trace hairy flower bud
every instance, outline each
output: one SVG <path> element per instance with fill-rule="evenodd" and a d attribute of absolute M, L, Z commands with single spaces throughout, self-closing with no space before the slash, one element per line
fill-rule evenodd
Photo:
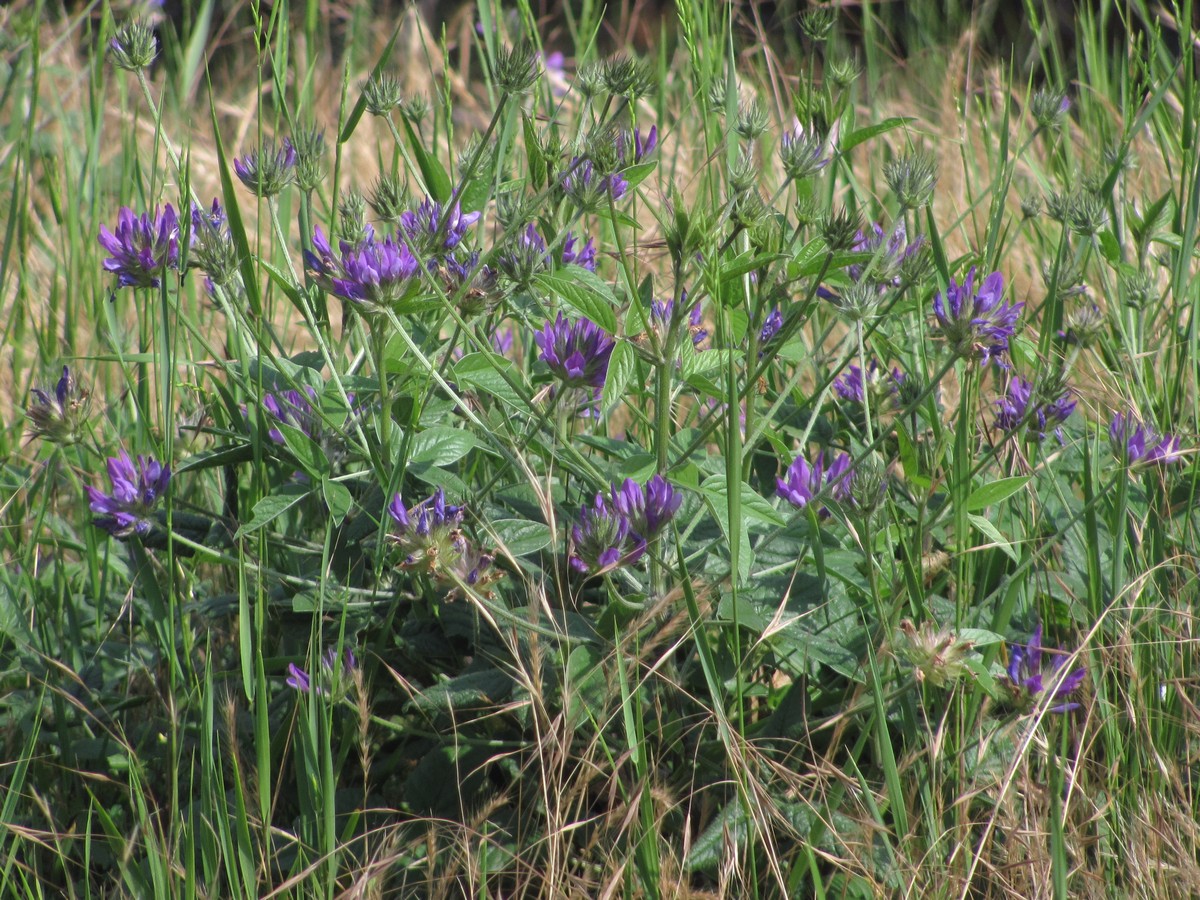
<path fill-rule="evenodd" d="M 932 200 L 937 178 L 936 163 L 931 155 L 923 153 L 916 153 L 888 161 L 884 166 L 884 176 L 890 188 L 903 209 L 916 209 L 926 207 Z"/>
<path fill-rule="evenodd" d="M 400 82 L 397 78 L 387 73 L 380 73 L 367 81 L 363 88 L 363 97 L 367 111 L 373 116 L 380 117 L 386 116 L 401 103 L 403 96 Z"/>
<path fill-rule="evenodd" d="M 513 47 L 501 50 L 497 55 L 494 73 L 495 82 L 502 92 L 511 95 L 522 95 L 528 92 L 539 76 L 538 57 L 532 45 L 526 41 L 521 41 Z"/>
<path fill-rule="evenodd" d="M 157 54 L 157 45 L 153 30 L 147 23 L 140 21 L 132 21 L 121 26 L 109 42 L 109 54 L 115 66 L 130 71 L 136 71 L 146 68 L 153 61 Z"/>
<path fill-rule="evenodd" d="M 1054 127 L 1061 123 L 1070 109 L 1070 103 L 1064 91 L 1058 90 L 1038 89 L 1030 100 L 1030 112 L 1038 128 L 1043 129 Z"/>
<path fill-rule="evenodd" d="M 314 127 L 300 131 L 292 136 L 291 142 L 295 150 L 295 182 L 303 190 L 307 192 L 315 189 L 323 179 L 322 158 L 324 154 L 324 135 L 322 130 Z"/>
<path fill-rule="evenodd" d="M 399 179 L 385 174 L 380 175 L 372 189 L 367 201 L 379 219 L 393 226 L 398 225 L 402 214 L 407 211 L 410 200 L 410 191 Z"/>

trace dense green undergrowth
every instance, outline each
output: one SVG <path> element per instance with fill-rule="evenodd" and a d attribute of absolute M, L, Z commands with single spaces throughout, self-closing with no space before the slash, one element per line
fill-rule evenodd
<path fill-rule="evenodd" d="M 653 46 L 601 57 L 602 8 L 570 5 L 556 24 L 481 0 L 456 38 L 408 13 L 382 24 L 362 11 L 249 5 L 218 18 L 210 1 L 172 22 L 149 10 L 10 8 L 3 41 L 4 361 L 14 409 L 4 431 L 0 662 L 2 896 L 1164 897 L 1198 893 L 1196 600 L 1198 123 L 1191 7 L 1102 2 L 1079 13 L 1067 48 L 1047 9 L 1026 3 L 1033 42 L 993 61 L 973 57 L 970 33 L 946 53 L 889 62 L 875 10 L 811 10 L 772 24 L 737 6 L 680 1 Z M 243 53 L 238 75 L 205 73 L 218 38 Z"/>

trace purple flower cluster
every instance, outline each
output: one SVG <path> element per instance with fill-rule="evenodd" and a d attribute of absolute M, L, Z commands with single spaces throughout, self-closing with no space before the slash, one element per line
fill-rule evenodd
<path fill-rule="evenodd" d="M 644 487 L 631 479 L 626 479 L 620 488 L 612 485 L 609 501 L 600 491 L 596 494 L 593 503 L 582 508 L 579 521 L 571 529 L 569 560 L 571 567 L 582 573 L 597 573 L 620 565 L 636 563 L 645 552 L 647 541 L 656 537 L 678 510 L 683 498 L 661 475 L 655 474 Z"/>
<path fill-rule="evenodd" d="M 513 280 L 520 284 L 526 284 L 537 274 L 547 269 L 556 259 L 548 252 L 546 242 L 531 222 L 526 227 L 498 260 L 501 269 Z M 564 265 L 576 265 L 595 272 L 597 255 L 594 239 L 589 237 L 582 246 L 577 246 L 582 239 L 577 237 L 570 231 L 564 237 L 562 248 L 557 257 L 557 263 Z"/>
<path fill-rule="evenodd" d="M 277 422 L 295 427 L 310 437 L 316 437 L 320 427 L 320 419 L 312 403 L 319 397 L 316 391 L 312 386 L 305 386 L 305 395 L 295 390 L 289 390 L 278 393 L 267 393 L 263 399 L 263 406 Z M 276 443 L 285 444 L 284 436 L 277 426 L 272 426 L 268 432 L 269 438 Z"/>
<path fill-rule="evenodd" d="M 567 232 L 559 259 L 563 265 L 576 265 L 594 272 L 596 267 L 596 250 L 594 239 L 590 237 L 582 246 L 576 249 L 577 238 L 571 232 Z"/>
<path fill-rule="evenodd" d="M 335 256 L 323 231 L 317 225 L 313 237 L 314 252 L 305 251 L 306 265 L 315 280 L 336 296 L 376 309 L 386 308 L 405 298 L 417 284 L 416 276 L 420 270 L 419 263 L 406 244 L 391 237 L 379 241 L 369 226 L 365 238 L 360 244 L 339 241 L 340 258 Z"/>
<path fill-rule="evenodd" d="M 340 673 L 338 664 L 339 654 L 336 648 L 330 646 L 320 660 L 322 669 L 318 679 L 330 682 L 330 687 L 336 687 L 342 678 L 350 678 L 357 667 L 357 660 L 352 650 L 346 647 L 341 659 Z M 298 691 L 304 693 L 314 692 L 318 695 L 328 695 L 332 690 L 319 684 L 314 688 L 309 673 L 292 662 L 287 667 L 288 675 L 284 683 Z"/>
<path fill-rule="evenodd" d="M 838 502 L 850 501 L 852 477 L 850 456 L 846 453 L 839 454 L 826 470 L 823 452 L 818 454 L 816 461 L 812 464 L 802 455 L 796 457 L 785 474 L 785 478 L 777 478 L 777 493 L 798 509 L 803 509 L 810 505 L 817 496 L 824 492 L 832 499 Z M 822 518 L 829 516 L 828 509 L 823 507 L 819 512 Z"/>
<path fill-rule="evenodd" d="M 639 164 L 645 161 L 656 148 L 658 138 L 656 126 L 651 126 L 644 139 L 639 128 L 635 128 L 631 133 L 627 131 L 621 133 L 618 138 L 618 155 L 622 166 L 630 164 Z M 628 149 L 631 142 L 633 146 L 632 160 L 629 159 Z M 620 199 L 615 195 L 613 199 Z"/>
<path fill-rule="evenodd" d="M 1064 675 L 1060 674 L 1066 662 L 1067 654 L 1060 650 L 1046 650 L 1042 645 L 1042 628 L 1039 624 L 1026 645 L 1015 645 L 1010 648 L 1010 658 L 1006 671 L 1010 686 L 1019 699 L 1028 704 L 1033 702 L 1037 695 L 1048 691 L 1048 699 L 1055 703 L 1047 710 L 1052 713 L 1062 713 L 1078 708 L 1080 704 L 1065 700 L 1080 688 L 1086 675 L 1086 669 L 1079 668 Z M 1043 659 L 1044 654 L 1051 656 L 1048 662 Z"/>
<path fill-rule="evenodd" d="M 149 517 L 160 498 L 166 493 L 171 477 L 170 467 L 161 464 L 152 458 L 138 455 L 136 467 L 126 451 L 121 449 L 118 456 L 108 458 L 107 467 L 111 485 L 111 495 L 91 486 L 86 486 L 90 509 L 97 514 L 92 523 L 115 537 L 124 538 L 136 533 L 143 536 L 149 533 L 153 523 Z"/>
<path fill-rule="evenodd" d="M 406 236 L 409 245 L 422 257 L 439 258 L 459 245 L 465 237 L 469 227 L 480 219 L 480 212 L 463 213 L 458 202 L 448 208 L 427 197 L 415 210 L 406 211 L 400 215 L 400 225 Z"/>
<path fill-rule="evenodd" d="M 1024 425 L 1028 426 L 1029 434 L 1039 441 L 1044 440 L 1047 431 L 1053 429 L 1061 441 L 1061 426 L 1075 409 L 1076 403 L 1068 390 L 1064 390 L 1055 397 L 1045 400 L 1038 398 L 1036 388 L 1031 382 L 1019 377 L 1009 379 L 1005 395 L 996 402 L 996 426 L 1002 430 L 1012 432 Z"/>
<path fill-rule="evenodd" d="M 614 343 L 613 339 L 596 324 L 584 317 L 570 324 L 560 312 L 554 323 L 547 322 L 542 331 L 536 332 L 533 338 L 539 349 L 540 359 L 545 362 L 553 374 L 566 386 L 600 388 L 604 384 Z"/>
<path fill-rule="evenodd" d="M 272 141 L 265 142 L 260 149 L 252 151 L 241 158 L 235 158 L 234 165 L 235 174 L 246 187 L 258 196 L 269 197 L 279 193 L 294 180 L 297 157 L 295 146 L 286 137 L 278 146 Z"/>
<path fill-rule="evenodd" d="M 783 326 L 783 316 L 781 311 L 778 307 L 774 307 L 767 317 L 760 331 L 760 344 L 767 344 L 780 330 Z"/>
<path fill-rule="evenodd" d="M 31 424 L 31 434 L 62 444 L 73 444 L 80 440 L 84 420 L 86 416 L 88 393 L 77 384 L 68 367 L 64 365 L 61 376 L 52 392 L 36 388 L 30 390 L 35 402 L 25 410 Z"/>
<path fill-rule="evenodd" d="M 863 371 L 859 366 L 851 364 L 844 373 L 835 380 L 833 386 L 835 393 L 843 400 L 861 406 L 870 395 L 874 409 L 894 403 L 898 397 L 900 388 L 905 380 L 904 374 L 897 368 L 893 368 L 890 372 L 881 368 L 877 359 L 872 359 L 867 368 L 865 379 Z"/>
<path fill-rule="evenodd" d="M 628 181 L 618 172 L 600 176 L 590 158 L 574 157 L 562 182 L 565 192 L 584 207 L 593 207 L 601 197 L 610 197 L 614 201 L 620 200 L 628 190 Z"/>
<path fill-rule="evenodd" d="M 153 214 L 145 213 L 136 217 L 129 207 L 121 207 L 115 234 L 102 224 L 97 241 L 111 255 L 103 261 L 103 268 L 118 275 L 118 287 L 153 288 L 160 286 L 162 276 L 168 268 L 178 268 L 179 256 L 179 225 L 177 215 L 170 204 L 166 204 L 161 213 L 156 207 Z"/>
<path fill-rule="evenodd" d="M 493 556 L 480 551 L 468 541 L 461 528 L 465 507 L 446 504 L 444 490 L 439 486 L 431 497 L 411 507 L 406 507 L 399 492 L 395 495 L 386 510 L 398 527 L 388 538 L 400 548 L 403 557 L 401 568 L 408 569 L 422 567 L 430 574 L 441 579 L 447 578 L 473 586 L 481 586 L 500 577 L 500 573 L 493 570 Z"/>
<path fill-rule="evenodd" d="M 875 222 L 871 223 L 870 232 L 858 231 L 850 250 L 855 252 L 876 254 L 883 248 L 882 258 L 873 263 L 872 271 L 878 274 L 876 281 L 898 287 L 900 280 L 898 271 L 904 261 L 920 251 L 924 244 L 924 238 L 920 235 L 911 242 L 907 240 L 906 227 L 903 220 L 898 220 L 890 236 L 886 234 L 880 223 Z M 863 276 L 865 269 L 861 263 L 847 267 L 847 272 L 853 281 L 858 282 Z"/>
<path fill-rule="evenodd" d="M 1002 354 L 1008 351 L 1010 338 L 1015 334 L 1017 320 L 1024 303 L 1009 304 L 1002 302 L 1003 277 L 1000 272 L 990 273 L 976 291 L 975 282 L 976 268 L 972 267 L 963 283 L 959 285 L 952 278 L 944 294 L 940 292 L 934 297 L 933 308 L 939 329 L 955 353 L 967 358 L 979 358 L 985 365 L 992 360 L 1001 361 Z"/>
<path fill-rule="evenodd" d="M 1184 456 L 1180 449 L 1181 443 L 1177 436 L 1160 435 L 1151 427 L 1141 422 L 1134 415 L 1117 412 L 1110 423 L 1109 435 L 1116 455 L 1130 466 L 1143 465 L 1165 465 L 1181 462 Z"/>
<path fill-rule="evenodd" d="M 688 331 L 692 337 L 692 346 L 699 350 L 701 344 L 708 338 L 708 330 L 704 326 L 704 312 L 698 299 L 688 315 Z M 675 300 L 655 300 L 650 303 L 650 318 L 662 325 L 664 329 L 671 327 L 671 321 L 675 316 Z M 683 305 L 687 305 L 687 291 L 683 291 Z"/>

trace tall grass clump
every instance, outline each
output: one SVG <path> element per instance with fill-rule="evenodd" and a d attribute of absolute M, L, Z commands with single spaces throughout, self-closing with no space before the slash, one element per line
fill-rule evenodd
<path fill-rule="evenodd" d="M 1192 3 L 1096 2 L 1064 22 L 1061 5 L 1031 3 L 1006 46 L 968 3 L 937 19 L 921 4 L 902 32 L 872 4 L 767 15 L 760 6 L 682 0 L 653 21 L 593 3 L 565 4 L 552 16 L 481 0 L 433 27 L 415 8 L 373 13 L 369 5 L 185 3 L 182 15 L 104 4 L 65 8 L 33 0 L 0 11 L 4 429 L 0 589 L 0 896 L 94 897 L 1167 897 L 1200 894 L 1197 469 L 1200 164 Z"/>

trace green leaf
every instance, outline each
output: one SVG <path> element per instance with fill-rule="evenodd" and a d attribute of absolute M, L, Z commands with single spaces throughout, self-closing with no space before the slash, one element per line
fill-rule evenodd
<path fill-rule="evenodd" d="M 409 462 L 413 464 L 426 464 L 438 466 L 446 466 L 458 461 L 472 449 L 479 445 L 478 439 L 471 433 L 463 430 L 445 426 L 437 426 L 414 435 L 410 449 Z"/>
<path fill-rule="evenodd" d="M 968 512 L 976 512 L 1003 501 L 1021 490 L 1030 480 L 1030 476 L 1013 476 L 985 484 L 973 491 L 967 498 L 965 502 L 965 507 Z"/>
<path fill-rule="evenodd" d="M 524 138 L 530 181 L 535 190 L 540 190 L 546 182 L 547 176 L 547 165 L 535 127 L 529 116 L 523 112 L 522 114 Z"/>
<path fill-rule="evenodd" d="M 267 496 L 261 499 L 254 507 L 250 521 L 241 526 L 237 534 L 240 537 L 260 529 L 281 516 L 308 496 L 309 492 L 306 488 L 296 485 L 286 485 L 281 489 L 280 493 Z"/>
<path fill-rule="evenodd" d="M 322 479 L 322 490 L 325 503 L 329 511 L 330 517 L 335 525 L 341 525 L 353 505 L 353 501 L 351 493 L 343 484 L 333 481 L 326 477 Z"/>
<path fill-rule="evenodd" d="M 569 265 L 556 272 L 540 274 L 535 280 L 545 291 L 559 298 L 578 313 L 590 319 L 612 335 L 616 333 L 617 325 L 614 309 L 618 304 L 610 286 L 594 273 L 580 266 Z"/>
<path fill-rule="evenodd" d="M 552 543 L 553 534 L 549 526 L 545 523 L 521 519 L 502 519 L 490 523 L 498 544 L 514 556 L 523 556 L 539 551 Z"/>
<path fill-rule="evenodd" d="M 408 118 L 400 117 L 405 129 L 428 194 L 439 203 L 446 203 L 451 197 L 453 189 L 450 179 L 441 163 L 437 158 L 426 151 Z"/>
<path fill-rule="evenodd" d="M 910 122 L 915 121 L 915 117 L 895 116 L 854 131 L 840 140 L 838 144 L 839 155 L 844 155 L 860 144 L 872 138 L 901 126 L 906 125 Z"/>
<path fill-rule="evenodd" d="M 1001 550 L 1015 562 L 1019 562 L 1019 555 L 1012 545 L 992 522 L 986 517 L 971 514 L 967 517 L 973 525 L 984 534 Z"/>
<path fill-rule="evenodd" d="M 636 354 L 629 342 L 624 340 L 618 340 L 611 355 L 606 379 L 602 390 L 601 407 L 605 412 L 610 411 L 625 398 L 628 386 L 636 370 Z"/>
<path fill-rule="evenodd" d="M 454 380 L 462 387 L 486 393 L 517 409 L 524 410 L 526 406 L 519 393 L 512 388 L 504 376 L 508 375 L 509 379 L 519 384 L 523 383 L 521 375 L 512 361 L 493 353 L 477 352 L 466 355 L 454 365 Z"/>
<path fill-rule="evenodd" d="M 744 523 L 748 526 L 751 519 L 771 526 L 782 527 L 786 526 L 786 519 L 764 498 L 756 492 L 747 484 L 743 482 L 739 485 L 741 493 L 741 506 Z M 725 474 L 718 473 L 710 476 L 701 483 L 700 491 L 713 497 L 714 503 L 727 504 L 727 483 Z"/>
<path fill-rule="evenodd" d="M 285 446 L 290 454 L 309 476 L 318 479 L 329 473 L 330 467 L 328 456 L 312 439 L 309 435 L 299 428 L 283 422 L 274 422 L 274 426 L 284 438 Z"/>

